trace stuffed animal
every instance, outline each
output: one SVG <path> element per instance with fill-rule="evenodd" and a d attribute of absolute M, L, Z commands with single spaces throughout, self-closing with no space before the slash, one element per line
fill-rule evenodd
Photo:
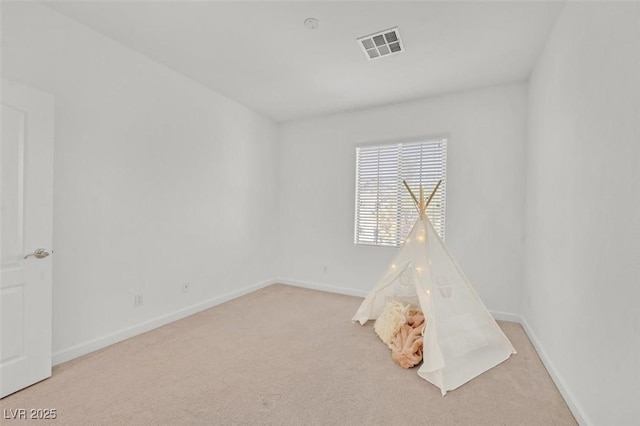
<path fill-rule="evenodd" d="M 398 333 L 403 325 L 405 325 L 407 321 L 406 315 L 409 309 L 409 305 L 405 305 L 395 300 L 390 300 L 385 306 L 381 314 L 375 322 L 374 327 L 375 332 L 390 349 L 392 340 Z"/>

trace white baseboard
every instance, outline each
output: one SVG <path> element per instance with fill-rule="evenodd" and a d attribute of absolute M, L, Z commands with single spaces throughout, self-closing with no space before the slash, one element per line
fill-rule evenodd
<path fill-rule="evenodd" d="M 273 280 L 274 283 L 279 283 L 293 286 L 298 287 L 305 288 L 346 295 L 353 296 L 361 297 L 365 298 L 368 293 L 369 292 L 350 288 L 333 286 L 324 284 L 307 282 L 307 281 L 294 280 L 283 278 L 278 278 Z"/>
<path fill-rule="evenodd" d="M 57 352 L 52 355 L 52 363 L 54 366 L 124 340 L 205 310 L 228 301 L 252 292 L 277 282 L 276 280 L 268 280 L 233 291 L 178 310 L 146 321 L 142 323 L 132 326 L 104 336 L 99 337 Z"/>
<path fill-rule="evenodd" d="M 286 279 L 288 278 L 278 278 L 273 280 L 274 283 L 279 283 L 299 287 L 346 295 L 361 297 L 366 297 L 369 292 L 350 288 L 333 286 L 319 283 L 313 283 L 305 281 Z M 510 322 L 521 323 L 521 319 L 520 315 L 510 313 L 495 311 L 489 311 L 496 320 L 498 320 Z"/>
<path fill-rule="evenodd" d="M 498 311 L 490 311 L 495 320 L 510 322 L 521 324 L 522 320 L 521 316 L 516 314 Z"/>
<path fill-rule="evenodd" d="M 521 318 L 520 323 L 543 363 L 552 379 L 579 425 L 584 426 L 591 426 L 593 424 L 586 415 L 585 412 L 577 401 L 573 394 L 564 381 L 551 360 L 548 356 L 541 343 L 525 319 Z"/>

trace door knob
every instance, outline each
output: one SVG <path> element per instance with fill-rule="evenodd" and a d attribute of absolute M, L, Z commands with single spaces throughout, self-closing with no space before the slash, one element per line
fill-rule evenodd
<path fill-rule="evenodd" d="M 32 256 L 36 257 L 37 259 L 41 259 L 46 257 L 50 254 L 46 249 L 42 248 L 38 248 L 32 253 L 25 256 L 24 259 L 26 259 Z"/>

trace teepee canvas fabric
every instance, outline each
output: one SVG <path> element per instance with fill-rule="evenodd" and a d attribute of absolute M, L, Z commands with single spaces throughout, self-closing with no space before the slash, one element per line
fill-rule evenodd
<path fill-rule="evenodd" d="M 353 319 L 363 325 L 369 320 L 378 318 L 388 300 L 394 299 L 419 306 L 425 315 L 426 325 L 424 330 L 423 363 L 417 374 L 440 388 L 442 396 L 507 359 L 517 352 L 497 324 L 449 252 L 426 215 L 422 213 L 409 234 L 399 252 L 388 267 L 386 272 L 360 306 Z"/>

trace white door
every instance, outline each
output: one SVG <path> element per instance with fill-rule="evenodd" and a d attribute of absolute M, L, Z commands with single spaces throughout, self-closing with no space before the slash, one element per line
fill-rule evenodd
<path fill-rule="evenodd" d="M 1 202 L 0 221 L 0 398 L 51 376 L 52 262 L 50 253 L 52 241 L 53 101 L 52 96 L 23 86 L 2 80 L 1 102 L 0 193 Z"/>

